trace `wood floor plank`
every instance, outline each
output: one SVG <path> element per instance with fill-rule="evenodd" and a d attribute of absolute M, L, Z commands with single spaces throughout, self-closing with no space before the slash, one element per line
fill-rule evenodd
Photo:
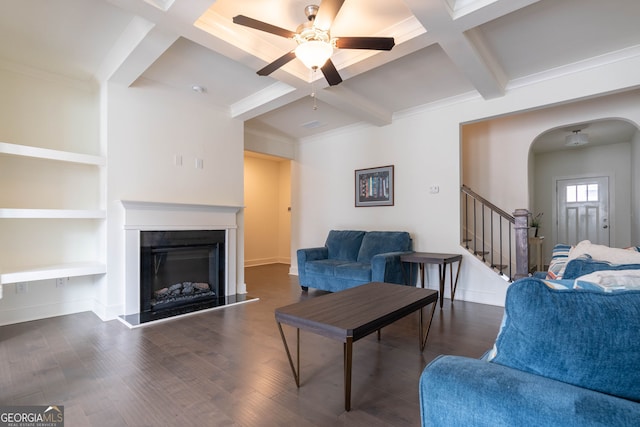
<path fill-rule="evenodd" d="M 274 317 L 275 308 L 327 293 L 322 291 L 301 292 L 295 276 L 288 275 L 288 265 L 276 264 L 245 269 L 245 278 L 249 294 L 259 301 L 185 317 L 130 330 L 118 321 L 103 322 L 90 312 L 0 327 L 0 404 L 44 405 L 53 403 L 64 405 L 67 424 L 71 426 L 239 426 L 419 426 L 418 380 L 421 372 L 429 361 L 441 353 L 478 357 L 491 347 L 498 331 L 503 311 L 500 307 L 446 300 L 442 310 L 437 308 L 425 350 L 421 353 L 418 348 L 418 316 L 410 315 L 384 328 L 380 342 L 374 333 L 353 344 L 352 411 L 344 412 L 342 343 L 309 333 L 301 333 L 301 388 L 296 387 Z M 290 345 L 295 345 L 295 329 L 285 329 Z"/>

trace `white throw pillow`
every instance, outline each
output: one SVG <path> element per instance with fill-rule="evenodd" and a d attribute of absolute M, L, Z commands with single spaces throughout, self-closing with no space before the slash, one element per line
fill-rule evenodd
<path fill-rule="evenodd" d="M 588 282 L 596 285 L 606 292 L 616 290 L 640 290 L 640 270 L 600 270 L 581 276 L 575 279 L 574 288 L 582 288 L 580 281 L 581 282 Z"/>
<path fill-rule="evenodd" d="M 568 261 L 576 258 L 582 255 L 587 254 L 591 256 L 594 260 L 606 261 L 615 264 L 640 264 L 640 252 L 634 250 L 619 248 L 613 248 L 603 245 L 593 244 L 588 240 L 584 240 L 579 243 L 569 252 Z"/>

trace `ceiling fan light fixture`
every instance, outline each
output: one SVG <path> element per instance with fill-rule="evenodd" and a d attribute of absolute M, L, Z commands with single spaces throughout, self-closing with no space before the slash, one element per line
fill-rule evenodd
<path fill-rule="evenodd" d="M 582 133 L 578 130 L 572 132 L 573 133 L 566 136 L 565 143 L 566 146 L 577 146 L 584 145 L 589 143 L 588 134 Z"/>
<path fill-rule="evenodd" d="M 331 43 L 318 40 L 309 40 L 301 43 L 296 47 L 295 52 L 296 57 L 302 61 L 304 65 L 310 69 L 314 69 L 321 68 L 332 55 L 333 53 L 333 47 Z"/>

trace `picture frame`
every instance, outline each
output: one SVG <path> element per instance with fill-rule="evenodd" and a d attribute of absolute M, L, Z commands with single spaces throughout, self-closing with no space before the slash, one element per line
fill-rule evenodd
<path fill-rule="evenodd" d="M 394 206 L 394 165 L 355 170 L 355 207 L 384 206 Z"/>

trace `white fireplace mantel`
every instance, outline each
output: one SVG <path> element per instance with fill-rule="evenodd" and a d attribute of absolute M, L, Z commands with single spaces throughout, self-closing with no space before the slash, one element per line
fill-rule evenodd
<path fill-rule="evenodd" d="M 121 200 L 120 202 L 124 210 L 124 220 L 123 224 L 124 234 L 125 290 L 125 315 L 139 313 L 140 297 L 140 231 L 186 230 L 226 230 L 226 243 L 225 252 L 226 256 L 225 283 L 226 295 L 234 295 L 239 293 L 237 282 L 237 231 L 238 225 L 237 214 L 244 206 L 191 204 L 141 201 Z"/>
<path fill-rule="evenodd" d="M 236 215 L 244 206 L 192 204 L 161 202 L 138 201 L 120 200 L 125 211 L 124 228 L 129 229 L 150 230 L 160 226 L 173 227 L 172 230 L 191 229 L 198 225 L 212 229 L 217 226 L 224 228 L 230 227 L 237 228 Z"/>

